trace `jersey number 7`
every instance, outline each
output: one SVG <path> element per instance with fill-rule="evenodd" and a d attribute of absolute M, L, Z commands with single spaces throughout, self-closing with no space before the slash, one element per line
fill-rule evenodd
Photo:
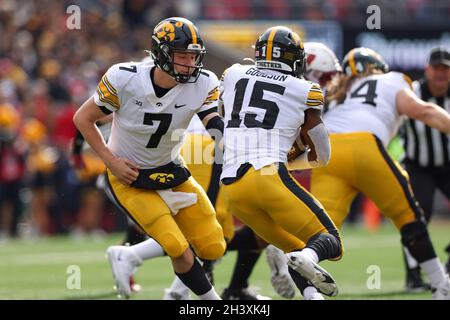
<path fill-rule="evenodd" d="M 153 121 L 160 121 L 159 125 L 155 132 L 152 134 L 145 148 L 156 148 L 158 145 L 163 135 L 166 134 L 170 126 L 172 118 L 172 114 L 168 113 L 161 113 L 157 114 L 151 113 L 144 113 L 144 119 L 143 124 L 150 125 L 154 125 Z"/>

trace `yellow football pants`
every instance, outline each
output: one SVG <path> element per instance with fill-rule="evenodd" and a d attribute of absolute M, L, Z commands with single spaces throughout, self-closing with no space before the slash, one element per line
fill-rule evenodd
<path fill-rule="evenodd" d="M 391 219 L 399 230 L 406 224 L 412 222 L 421 217 L 422 213 L 413 195 L 407 174 L 396 161 L 391 158 L 382 144 L 372 133 L 330 134 L 331 150 L 331 159 L 327 166 L 312 170 L 311 183 L 311 192 L 320 202 L 336 225 L 341 227 L 350 209 L 350 205 L 358 192 L 362 192 L 374 202 L 385 216 Z"/>
<path fill-rule="evenodd" d="M 214 158 L 214 141 L 210 136 L 199 134 L 188 134 L 181 150 L 181 154 L 185 160 L 186 165 L 194 179 L 198 182 L 205 191 L 208 191 L 210 186 L 212 173 L 212 162 Z M 235 230 L 233 217 L 225 200 L 223 191 L 219 188 L 216 202 L 214 205 L 216 212 L 216 216 L 219 223 L 222 227 L 224 236 L 228 242 L 232 240 Z"/>
<path fill-rule="evenodd" d="M 182 209 L 173 217 L 168 207 L 155 191 L 135 188 L 123 184 L 107 170 L 107 180 L 113 195 L 120 206 L 149 236 L 157 241 L 168 255 L 172 257 L 179 257 L 191 245 L 199 258 L 210 260 L 214 260 L 223 256 L 226 246 L 221 226 L 217 221 L 214 209 L 202 187 L 191 177 L 186 181 L 172 190 L 178 192 L 197 193 L 198 200 L 196 204 Z"/>
<path fill-rule="evenodd" d="M 318 201 L 301 186 L 290 174 L 284 164 L 273 164 L 256 171 L 252 166 L 239 180 L 222 187 L 229 204 L 231 212 L 256 232 L 261 238 L 286 252 L 290 252 L 299 249 L 303 249 L 310 238 L 319 233 L 329 233 L 339 238 L 339 234 L 335 226 Z M 271 171 L 273 174 L 264 174 Z"/>

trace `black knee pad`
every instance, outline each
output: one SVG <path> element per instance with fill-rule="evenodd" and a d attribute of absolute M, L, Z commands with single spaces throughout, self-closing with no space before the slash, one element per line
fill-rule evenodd
<path fill-rule="evenodd" d="M 315 235 L 309 239 L 306 247 L 308 247 L 312 249 L 316 252 L 318 256 L 320 261 L 328 259 L 334 259 L 339 258 L 342 254 L 342 248 L 340 238 L 328 233 L 320 233 Z"/>
<path fill-rule="evenodd" d="M 425 261 L 437 257 L 435 252 L 429 236 L 427 228 L 425 223 L 421 221 L 415 221 L 405 225 L 400 229 L 401 235 L 401 241 L 404 246 L 407 247 L 412 256 L 420 263 Z"/>
<path fill-rule="evenodd" d="M 419 241 L 429 237 L 428 231 L 425 224 L 421 221 L 414 221 L 414 222 L 404 225 L 401 229 L 401 240 L 403 245 L 407 246 L 409 243 Z"/>

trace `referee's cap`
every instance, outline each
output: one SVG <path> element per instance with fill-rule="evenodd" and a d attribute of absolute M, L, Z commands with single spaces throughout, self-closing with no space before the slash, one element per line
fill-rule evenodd
<path fill-rule="evenodd" d="M 446 48 L 440 47 L 438 48 L 434 48 L 431 52 L 428 59 L 428 64 L 431 65 L 444 65 L 450 67 L 450 52 Z"/>

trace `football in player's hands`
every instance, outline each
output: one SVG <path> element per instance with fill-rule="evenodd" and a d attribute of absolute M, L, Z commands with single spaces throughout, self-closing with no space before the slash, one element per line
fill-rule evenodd
<path fill-rule="evenodd" d="M 304 153 L 307 149 L 306 145 L 302 136 L 300 134 L 299 136 L 296 140 L 291 148 L 288 153 L 287 158 L 288 161 L 292 161 L 296 159 L 299 156 Z"/>

